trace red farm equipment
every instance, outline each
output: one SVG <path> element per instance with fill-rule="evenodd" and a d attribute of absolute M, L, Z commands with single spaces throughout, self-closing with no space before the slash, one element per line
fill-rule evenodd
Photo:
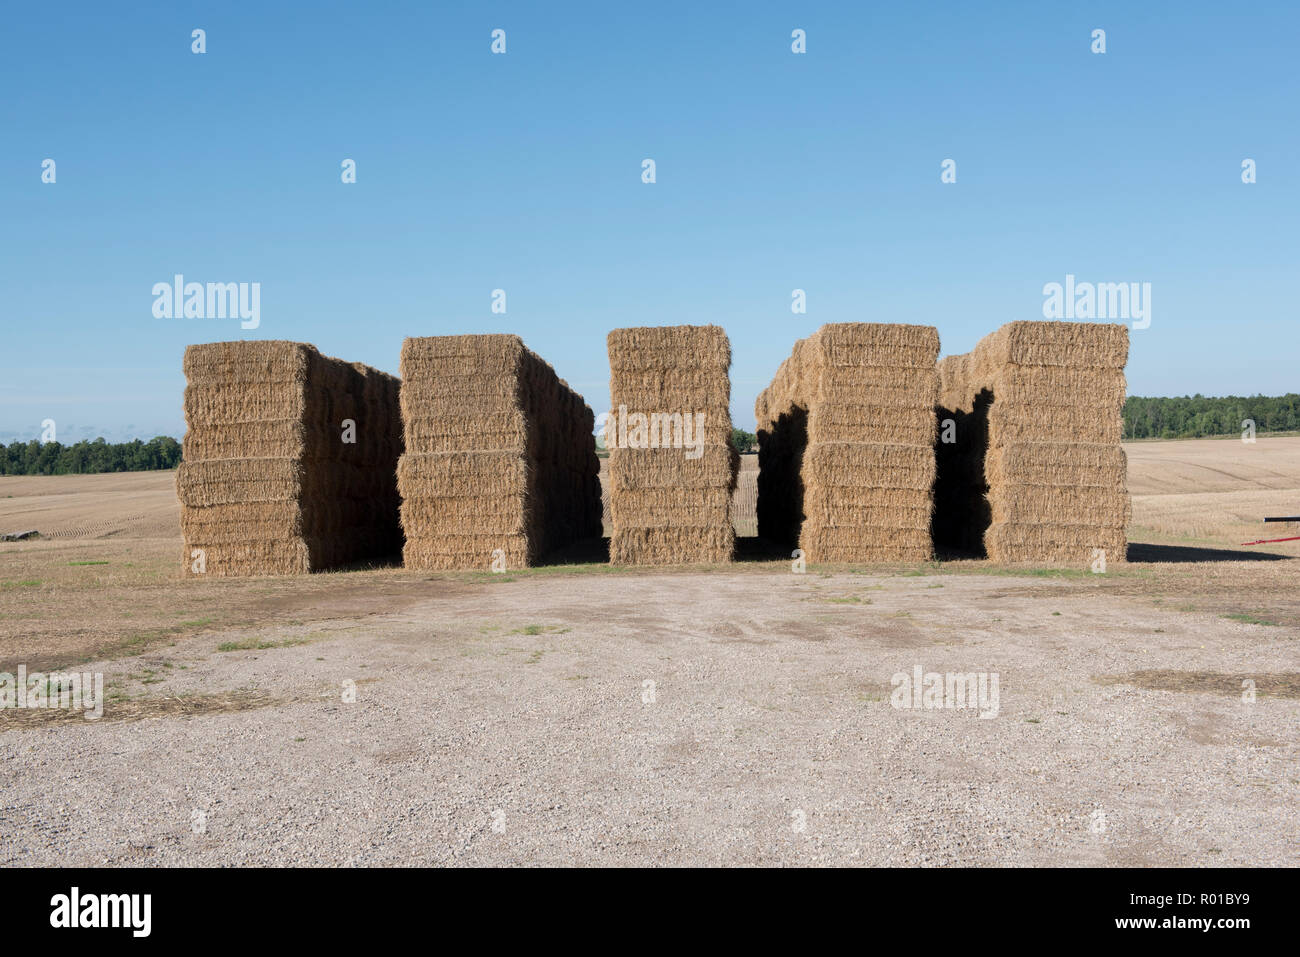
<path fill-rule="evenodd" d="M 1242 543 L 1244 545 L 1254 545 L 1283 542 L 1300 540 L 1300 536 L 1294 536 L 1281 538 L 1260 540 Z M 1280 523 L 1300 523 L 1300 516 L 1284 516 L 1282 517 L 1268 517 L 1264 518 L 1264 522 L 1269 523 L 1279 522 Z"/>

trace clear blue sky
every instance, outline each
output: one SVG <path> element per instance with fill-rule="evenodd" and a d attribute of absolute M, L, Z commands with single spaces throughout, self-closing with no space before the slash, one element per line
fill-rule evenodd
<path fill-rule="evenodd" d="M 1006 320 L 1042 318 L 1043 285 L 1073 273 L 1081 280 L 1151 282 L 1152 327 L 1132 333 L 1131 394 L 1281 393 L 1300 389 L 1296 270 L 1300 257 L 1300 77 L 1294 50 L 1300 19 L 1296 3 L 1078 3 L 712 4 L 489 3 L 135 4 L 11 4 L 0 37 L 0 272 L 4 288 L 0 442 L 38 437 L 41 419 L 55 418 L 61 440 L 183 434 L 181 354 L 188 343 L 247 337 L 307 340 L 326 353 L 396 371 L 403 336 L 502 331 L 518 333 L 601 412 L 609 399 L 605 333 L 616 326 L 717 322 L 732 338 L 735 424 L 753 428 L 753 401 L 797 339 L 834 320 L 932 323 L 947 354 L 962 352 Z M 193 281 L 261 282 L 261 328 L 243 332 L 236 320 L 153 318 L 151 288 L 178 273 Z M 508 314 L 490 313 L 492 289 L 506 289 Z M 807 290 L 807 315 L 790 313 L 793 288 Z M 1241 184 L 1242 159 L 1257 160 L 1258 183 Z M 507 54 L 490 53 L 492 29 L 506 29 Z M 957 184 L 940 183 L 940 162 L 957 161 Z M 356 159 L 357 184 L 339 182 L 343 159 Z M 1107 53 L 1090 53 L 1092 29 L 1106 29 Z M 790 52 L 792 29 L 807 31 L 807 54 Z M 191 54 L 192 29 L 206 29 L 207 53 Z M 641 160 L 657 161 L 657 183 L 641 183 Z M 57 183 L 41 183 L 43 159 L 57 161 Z"/>

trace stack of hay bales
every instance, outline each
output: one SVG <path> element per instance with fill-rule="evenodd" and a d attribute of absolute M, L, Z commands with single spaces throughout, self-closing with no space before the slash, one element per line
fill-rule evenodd
<path fill-rule="evenodd" d="M 499 549 L 506 568 L 528 567 L 554 549 L 601 534 L 601 502 L 592 411 L 546 363 L 513 335 L 463 335 L 405 339 L 401 355 L 401 406 L 406 448 L 398 468 L 405 564 L 416 569 L 489 569 Z"/>
<path fill-rule="evenodd" d="M 891 324 L 846 323 L 825 325 L 809 338 L 800 341 L 755 405 L 760 445 L 759 534 L 766 539 L 799 546 L 809 562 L 918 561 L 932 557 L 930 525 L 935 464 L 934 451 L 938 334 L 932 327 Z"/>
<path fill-rule="evenodd" d="M 731 562 L 736 541 L 730 511 L 740 460 L 731 440 L 730 397 L 730 345 L 724 330 L 717 326 L 629 327 L 610 332 L 607 341 L 611 371 L 611 412 L 604 439 L 608 449 L 611 526 L 610 562 L 646 565 Z"/>
<path fill-rule="evenodd" d="M 1108 563 L 1125 561 L 1127 527 L 1131 513 L 1126 484 L 1126 460 L 1121 445 L 1128 335 L 1126 326 L 1098 323 L 1021 321 L 1011 323 L 982 339 L 970 355 L 945 359 L 939 370 L 944 383 L 942 407 L 963 412 L 975 411 L 981 401 L 987 404 L 987 448 L 983 458 L 990 522 L 983 538 L 988 556 L 993 561 L 1092 564 L 1098 549 L 1104 551 Z"/>
<path fill-rule="evenodd" d="M 397 379 L 369 367 L 323 356 L 312 345 L 285 341 L 238 341 L 189 346 L 184 354 L 186 434 L 177 480 L 187 573 L 221 576 L 303 573 L 398 552 L 401 544 L 395 475 L 401 440 Z M 192 554 L 197 548 L 204 553 L 200 562 Z"/>

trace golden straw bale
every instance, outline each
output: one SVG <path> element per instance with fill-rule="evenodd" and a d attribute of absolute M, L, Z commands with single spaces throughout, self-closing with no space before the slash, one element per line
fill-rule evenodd
<path fill-rule="evenodd" d="M 734 530 L 729 522 L 704 528 L 650 527 L 615 528 L 610 545 L 610 562 L 616 565 L 720 564 L 732 561 L 734 550 Z"/>
<path fill-rule="evenodd" d="M 629 404 L 623 402 L 608 414 L 603 434 L 606 448 L 611 451 L 658 449 L 669 449 L 680 454 L 684 451 L 693 451 L 703 446 L 728 446 L 733 436 L 729 415 L 705 411 L 710 407 L 698 405 L 682 405 L 684 411 L 670 410 L 648 404 Z"/>
<path fill-rule="evenodd" d="M 705 488 L 678 488 L 645 488 L 637 490 L 635 495 L 611 496 L 611 519 L 616 527 L 641 528 L 670 527 L 710 527 L 730 521 L 731 490 L 725 487 Z"/>
<path fill-rule="evenodd" d="M 939 347 L 938 330 L 928 326 L 876 323 L 840 323 L 824 325 L 816 334 L 819 344 L 819 359 L 827 365 L 848 368 L 858 372 L 867 368 L 933 370 Z"/>
<path fill-rule="evenodd" d="M 982 341 L 975 351 L 988 354 L 993 361 L 1001 365 L 1049 366 L 1122 369 L 1126 364 L 1129 344 L 1127 326 L 1093 322 L 1015 321 L 1005 325 Z"/>
<path fill-rule="evenodd" d="M 1061 366 L 1032 367 L 1008 364 L 999 370 L 994 391 L 1000 401 L 1008 404 L 1045 405 L 1074 407 L 1084 411 L 1107 408 L 1114 408 L 1121 413 L 1126 391 L 1126 383 L 1123 369 L 1099 368 L 1072 368 Z"/>
<path fill-rule="evenodd" d="M 929 509 L 931 501 L 931 491 L 927 488 L 906 489 L 881 486 L 839 486 L 807 485 L 804 490 L 803 501 L 805 510 L 831 512 L 843 509 L 852 511 L 862 509 L 884 510 L 899 509 L 908 511 Z"/>
<path fill-rule="evenodd" d="M 730 369 L 731 357 L 729 341 L 723 329 L 717 326 L 684 326 L 616 328 L 607 335 L 607 343 L 612 371 L 657 369 L 671 372 L 681 368 L 703 368 L 726 371 Z"/>
<path fill-rule="evenodd" d="M 989 498 L 994 523 L 1047 525 L 1062 520 L 1094 528 L 1126 528 L 1131 518 L 1129 498 L 1123 489 L 1080 488 L 1048 485 L 1017 485 L 991 488 Z"/>
<path fill-rule="evenodd" d="M 990 444 L 1055 440 L 1097 444 L 1119 444 L 1123 435 L 1122 412 L 1118 410 L 1100 411 L 1086 411 L 1076 407 L 1064 407 L 1045 404 L 1038 406 L 1026 403 L 1003 405 L 995 400 L 988 413 Z"/>
<path fill-rule="evenodd" d="M 998 524 L 990 526 L 985 536 L 989 557 L 992 561 L 1006 563 L 1022 563 L 1029 562 L 1089 568 L 1100 558 L 1098 552 L 1104 552 L 1107 567 L 1126 562 L 1127 544 L 1126 531 L 1121 528 L 1074 525 Z"/>
<path fill-rule="evenodd" d="M 302 343 L 279 340 L 240 340 L 199 345 L 187 347 L 182 360 L 183 371 L 188 380 L 250 385 L 287 380 L 305 381 L 310 360 L 310 354 Z"/>
<path fill-rule="evenodd" d="M 619 401 L 633 411 L 664 410 L 680 411 L 684 409 L 702 410 L 718 408 L 725 409 L 729 403 L 729 383 L 726 376 L 719 376 L 716 369 L 704 366 L 675 369 L 619 370 Z"/>
<path fill-rule="evenodd" d="M 182 444 L 183 459 L 191 462 L 213 459 L 240 458 L 264 458 L 282 456 L 300 458 L 331 436 L 315 429 L 309 436 L 307 426 L 300 417 L 209 423 L 188 430 Z"/>
<path fill-rule="evenodd" d="M 1039 485 L 1050 484 L 1075 487 L 1098 486 L 1114 489 L 1126 488 L 1126 456 L 1119 444 L 1064 442 L 1017 442 L 1012 444 L 989 449 L 985 461 L 985 471 L 990 485 L 1016 484 Z"/>
<path fill-rule="evenodd" d="M 929 490 L 933 484 L 935 471 L 934 447 L 919 445 L 896 445 L 842 442 L 810 445 L 803 459 L 803 480 L 807 486 L 886 488 Z"/>
<path fill-rule="evenodd" d="M 799 547 L 804 550 L 806 560 L 815 563 L 834 561 L 860 561 L 868 559 L 853 559 L 850 555 L 860 552 L 875 560 L 902 561 L 926 561 L 931 557 L 932 547 L 928 522 L 919 527 L 904 527 L 891 523 L 887 525 L 864 525 L 856 527 L 823 527 L 805 528 L 800 535 Z"/>
<path fill-rule="evenodd" d="M 212 541 L 206 540 L 186 541 L 181 564 L 192 573 L 196 565 L 195 551 L 202 552 L 202 577 L 242 577 L 252 575 L 288 575 L 305 574 L 313 570 L 310 545 L 305 539 L 299 537 L 270 541 Z"/>
<path fill-rule="evenodd" d="M 531 545 L 532 537 L 527 534 L 504 534 L 488 532 L 444 535 L 435 538 L 407 537 L 403 554 L 406 567 L 434 570 L 491 570 L 494 562 L 499 559 L 504 562 L 503 569 L 515 569 L 531 566 L 537 558 Z"/>
<path fill-rule="evenodd" d="M 871 404 L 847 404 L 823 403 L 815 405 L 808 415 L 807 429 L 809 443 L 832 442 L 880 442 L 888 444 L 933 444 L 937 425 L 932 405 L 917 401 L 909 406 L 893 407 Z"/>

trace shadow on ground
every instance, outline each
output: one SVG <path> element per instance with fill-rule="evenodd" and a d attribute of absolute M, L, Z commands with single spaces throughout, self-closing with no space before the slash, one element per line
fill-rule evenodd
<path fill-rule="evenodd" d="M 784 559 L 789 560 L 793 558 L 794 546 L 790 546 L 772 542 L 766 538 L 737 536 L 735 557 L 737 561 L 763 561 Z"/>
<path fill-rule="evenodd" d="M 1128 562 L 1172 563 L 1223 562 L 1227 561 L 1246 562 L 1289 560 L 1294 556 L 1276 553 L 1171 545 L 1129 543 L 1127 551 Z"/>
<path fill-rule="evenodd" d="M 537 562 L 539 567 L 581 564 L 609 564 L 609 538 L 594 538 L 575 542 L 547 554 Z"/>

